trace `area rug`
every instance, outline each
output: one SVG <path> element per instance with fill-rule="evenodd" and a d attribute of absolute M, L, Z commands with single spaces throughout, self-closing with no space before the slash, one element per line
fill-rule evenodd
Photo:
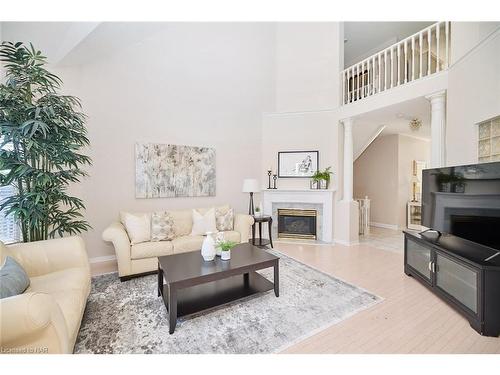
<path fill-rule="evenodd" d="M 274 250 L 268 251 L 280 257 L 280 297 L 275 297 L 273 290 L 216 308 L 179 319 L 174 334 L 170 335 L 166 309 L 161 298 L 157 296 L 157 277 L 153 275 L 137 278 L 121 283 L 116 273 L 93 277 L 91 292 L 75 347 L 74 353 L 275 353 L 317 332 L 343 320 L 379 302 L 381 298 L 362 289 L 316 270 Z M 270 280 L 274 277 L 272 269 L 258 271 Z"/>

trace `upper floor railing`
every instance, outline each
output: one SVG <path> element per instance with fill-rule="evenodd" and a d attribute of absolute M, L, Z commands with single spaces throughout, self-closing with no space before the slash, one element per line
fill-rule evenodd
<path fill-rule="evenodd" d="M 447 69 L 449 64 L 450 38 L 450 22 L 438 22 L 403 40 L 349 67 L 341 72 L 342 94 L 342 105 L 348 104 L 376 94 L 434 74 Z"/>

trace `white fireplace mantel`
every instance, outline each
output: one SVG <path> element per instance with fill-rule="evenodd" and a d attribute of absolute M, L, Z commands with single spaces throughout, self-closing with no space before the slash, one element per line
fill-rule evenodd
<path fill-rule="evenodd" d="M 335 190 L 331 189 L 323 190 L 325 189 L 262 189 L 263 213 L 266 215 L 273 215 L 273 203 L 287 203 L 322 204 L 322 234 L 319 240 L 325 242 L 332 242 L 333 222 L 333 206 Z M 273 217 L 273 221 L 278 219 Z"/>

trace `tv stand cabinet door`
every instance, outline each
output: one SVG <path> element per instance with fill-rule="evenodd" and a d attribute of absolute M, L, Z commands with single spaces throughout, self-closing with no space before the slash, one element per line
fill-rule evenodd
<path fill-rule="evenodd" d="M 471 315 L 478 317 L 480 316 L 480 299 L 481 271 L 463 263 L 438 251 L 436 253 L 436 264 L 435 287 L 453 299 L 467 311 Z"/>
<path fill-rule="evenodd" d="M 407 236 L 405 238 L 405 272 L 408 274 L 413 275 L 418 277 L 430 285 L 432 285 L 432 280 L 431 265 L 433 251 L 431 247 L 423 245 L 418 241 L 412 239 Z"/>

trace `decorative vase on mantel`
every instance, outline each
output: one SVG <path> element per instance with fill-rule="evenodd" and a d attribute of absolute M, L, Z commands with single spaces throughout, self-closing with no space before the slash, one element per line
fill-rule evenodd
<path fill-rule="evenodd" d="M 206 232 L 206 237 L 203 242 L 202 246 L 201 253 L 202 256 L 205 261 L 213 261 L 216 255 L 215 242 L 215 241 L 213 237 L 213 232 Z"/>

